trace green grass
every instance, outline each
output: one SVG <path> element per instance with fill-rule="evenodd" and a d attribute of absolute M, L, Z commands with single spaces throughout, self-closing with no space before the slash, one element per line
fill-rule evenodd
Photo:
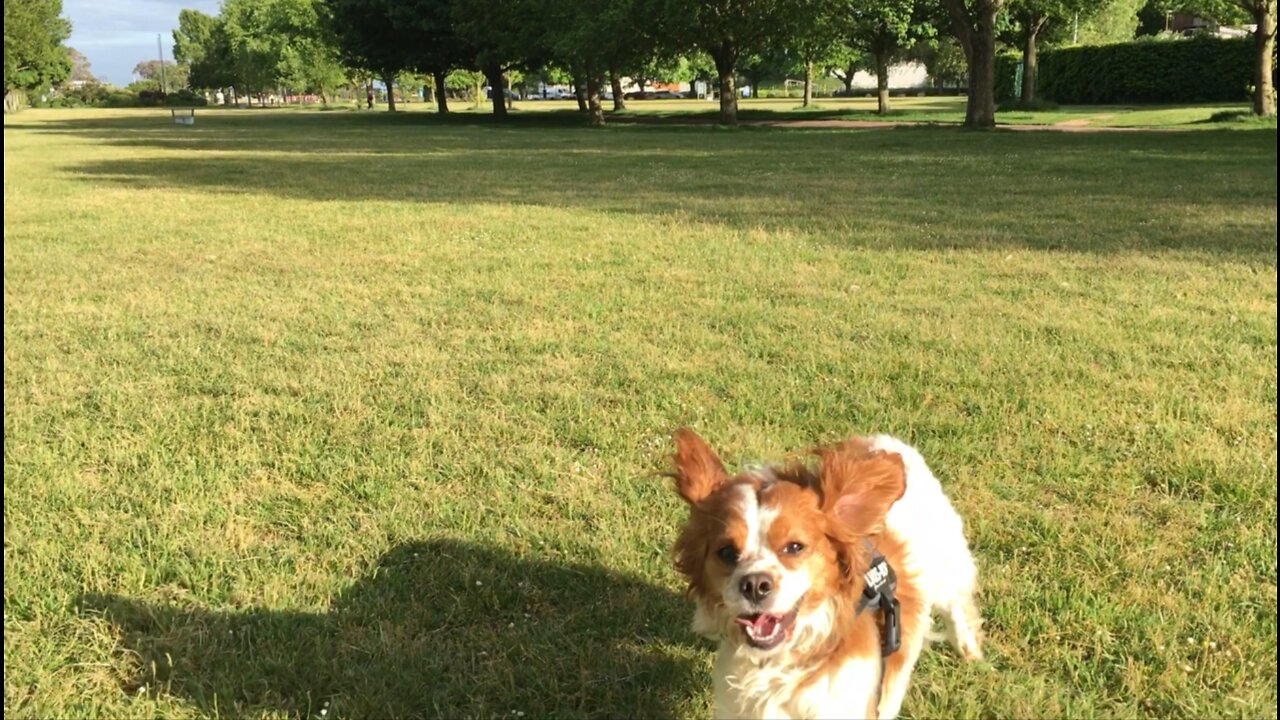
<path fill-rule="evenodd" d="M 1077 126 L 1194 130 L 1250 127 L 1275 129 L 1275 119 L 1248 119 L 1243 123 L 1231 113 L 1248 113 L 1245 104 L 1207 104 L 1188 106 L 1066 106 L 1036 110 L 1011 110 L 997 113 L 997 122 L 1007 125 L 1053 125 L 1066 122 Z M 809 109 L 802 107 L 798 98 L 741 99 L 739 117 L 743 122 L 824 119 L 961 125 L 965 116 L 964 97 L 892 97 L 890 113 L 883 116 L 876 113 L 876 98 L 817 98 Z M 678 123 L 684 121 L 712 122 L 718 118 L 718 103 L 702 100 L 646 100 L 628 101 L 625 113 L 629 119 Z M 559 116 L 568 124 L 581 124 L 574 101 L 519 101 L 513 106 L 512 115 L 542 117 L 549 114 Z M 473 106 L 464 102 L 453 102 L 453 109 L 464 114 L 489 114 L 490 105 Z M 434 104 L 411 103 L 400 107 L 411 112 L 434 112 Z M 605 101 L 606 110 L 611 108 L 611 102 Z M 351 109 L 348 103 L 339 107 Z"/>
<path fill-rule="evenodd" d="M 27 112 L 4 121 L 5 711 L 14 717 L 499 716 L 706 716 L 711 649 L 687 631 L 690 612 L 666 553 L 684 511 L 661 477 L 669 429 L 691 423 L 737 464 L 863 431 L 891 431 L 921 446 L 965 517 L 982 576 L 988 662 L 964 665 L 942 646 L 924 655 L 905 707 L 909 717 L 1276 716 L 1277 151 L 1274 128 L 1171 134 L 974 133 L 945 128 L 850 131 L 621 125 L 594 132 L 532 112 L 502 128 L 475 116 L 440 122 L 426 114 L 202 112 L 190 129 L 172 126 L 165 112 Z"/>

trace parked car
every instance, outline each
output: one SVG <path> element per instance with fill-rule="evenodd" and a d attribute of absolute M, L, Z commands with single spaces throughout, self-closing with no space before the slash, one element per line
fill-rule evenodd
<path fill-rule="evenodd" d="M 667 90 L 662 90 L 651 93 L 650 97 L 653 99 L 669 100 L 676 99 L 683 99 L 684 95 L 678 92 Z"/>

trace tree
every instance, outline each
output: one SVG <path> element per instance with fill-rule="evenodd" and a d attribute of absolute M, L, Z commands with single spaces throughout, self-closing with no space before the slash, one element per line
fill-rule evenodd
<path fill-rule="evenodd" d="M 133 69 L 133 74 L 140 79 L 153 82 L 157 88 L 167 92 L 171 88 L 182 88 L 187 86 L 189 74 L 188 68 L 168 60 L 162 62 L 156 58 L 137 63 Z"/>
<path fill-rule="evenodd" d="M 799 3 L 790 17 L 791 28 L 787 34 L 790 40 L 785 51 L 793 60 L 792 64 L 803 77 L 803 107 L 811 107 L 815 67 L 831 65 L 835 58 L 845 53 L 845 42 L 849 34 L 850 20 L 846 0 L 813 0 L 809 2 Z"/>
<path fill-rule="evenodd" d="M 1089 19 L 1098 15 L 1115 0 L 1009 0 L 1008 12 L 1013 24 L 1013 36 L 1022 49 L 1022 85 L 1020 89 L 1020 100 L 1028 103 L 1034 101 L 1038 64 L 1038 50 L 1040 41 L 1052 32 L 1065 30 L 1069 24 L 1073 26 L 1080 19 Z"/>
<path fill-rule="evenodd" d="M 69 59 L 71 64 L 71 69 L 67 81 L 74 83 L 92 84 L 98 82 L 96 78 L 91 72 L 89 60 L 85 55 L 74 48 L 67 49 Z"/>
<path fill-rule="evenodd" d="M 68 52 L 62 44 L 70 34 L 71 24 L 61 16 L 61 0 L 4 0 L 4 68 L 5 90 L 4 112 L 13 112 L 20 108 L 26 91 L 61 82 L 70 74 L 72 67 Z"/>
<path fill-rule="evenodd" d="M 410 46 L 410 54 L 406 57 L 409 68 L 431 76 L 433 83 L 438 112 L 447 114 L 447 77 L 452 70 L 462 67 L 474 59 L 476 53 L 457 32 L 453 11 L 454 0 L 402 0 L 393 4 L 391 16 L 392 22 L 398 25 L 411 25 L 415 39 Z"/>
<path fill-rule="evenodd" d="M 941 36 L 930 39 L 919 41 L 908 55 L 924 65 L 935 87 L 956 87 L 962 82 L 967 73 L 963 51 L 956 40 L 949 36 Z"/>
<path fill-rule="evenodd" d="M 482 71 L 489 86 L 493 113 L 496 118 L 503 119 L 507 116 L 508 88 L 506 72 L 517 67 L 536 68 L 546 64 L 549 56 L 548 44 L 543 40 L 546 21 L 545 6 L 538 0 L 454 0 L 452 7 L 452 23 L 458 37 L 473 55 L 471 63 L 465 63 Z"/>
<path fill-rule="evenodd" d="M 174 42 L 173 55 L 176 62 L 186 65 L 189 69 L 188 83 L 191 88 L 210 89 L 232 87 L 237 83 L 230 62 L 231 51 L 223 20 L 195 10 L 185 9 L 179 12 L 178 28 L 173 31 Z"/>
<path fill-rule="evenodd" d="M 995 58 L 996 24 L 1005 0 L 941 0 L 951 21 L 952 28 L 964 52 L 968 67 L 968 81 L 965 126 L 971 128 L 990 128 L 995 126 L 995 83 L 994 72 Z"/>
<path fill-rule="evenodd" d="M 607 75 L 611 84 L 618 75 L 617 68 L 634 60 L 629 54 L 636 53 L 636 44 L 632 43 L 630 32 L 640 18 L 632 13 L 641 4 L 640 0 L 550 0 L 544 4 L 543 17 L 547 27 L 555 29 L 545 36 L 553 61 L 580 67 L 586 87 L 587 115 L 589 125 L 597 128 L 606 124 L 601 103 L 601 88 Z M 621 90 L 620 78 L 616 84 L 617 90 Z"/>
<path fill-rule="evenodd" d="M 393 19 L 393 0 L 326 0 L 327 22 L 336 40 L 341 60 L 349 66 L 363 69 L 382 79 L 387 88 L 388 110 L 395 111 L 394 85 L 396 76 L 410 67 L 407 50 L 418 42 L 413 26 Z"/>
<path fill-rule="evenodd" d="M 322 97 L 339 85 L 345 76 L 325 20 L 320 0 L 225 0 L 221 15 L 229 45 L 230 70 L 238 82 L 244 84 L 249 91 L 258 93 L 285 84 L 296 90 L 319 93 Z"/>
<path fill-rule="evenodd" d="M 1223 24 L 1239 24 L 1249 20 L 1256 26 L 1252 34 L 1255 46 L 1253 96 L 1252 111 L 1258 116 L 1276 115 L 1273 79 L 1275 54 L 1277 0 L 1157 0 L 1156 5 L 1168 12 L 1178 11 L 1196 15 Z"/>
<path fill-rule="evenodd" d="M 850 47 L 845 42 L 829 56 L 824 71 L 843 82 L 845 95 L 851 95 L 856 74 L 861 71 L 874 69 L 873 64 L 865 54 Z"/>
<path fill-rule="evenodd" d="M 805 0 L 667 0 L 667 16 L 683 18 L 687 44 L 707 52 L 715 65 L 720 101 L 720 123 L 728 125 L 737 125 L 738 102 L 736 80 L 740 64 L 754 54 L 764 53 L 786 38 L 788 11 L 793 10 L 792 3 Z"/>
<path fill-rule="evenodd" d="M 318 94 L 326 104 L 328 96 L 344 81 L 345 75 L 327 17 L 327 10 L 321 0 L 271 0 L 267 5 L 267 35 L 274 40 L 272 49 L 276 59 L 278 79 L 291 90 Z"/>
<path fill-rule="evenodd" d="M 1129 41 L 1133 39 L 1139 26 L 1139 13 L 1147 0 L 1112 0 L 1102 10 L 1091 17 L 1080 17 L 1077 23 L 1073 18 L 1071 33 L 1071 44 L 1090 45 L 1110 44 Z"/>
<path fill-rule="evenodd" d="M 849 44 L 854 49 L 864 54 L 872 61 L 877 79 L 877 112 L 885 115 L 890 109 L 888 80 L 889 66 L 902 52 L 910 48 L 918 41 L 933 36 L 934 28 L 930 14 L 932 8 L 920 0 L 867 0 L 854 6 Z"/>

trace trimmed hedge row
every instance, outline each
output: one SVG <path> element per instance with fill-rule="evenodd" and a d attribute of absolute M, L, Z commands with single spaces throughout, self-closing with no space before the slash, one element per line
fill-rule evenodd
<path fill-rule="evenodd" d="M 1213 37 L 1197 37 L 1183 40 L 1145 41 L 1099 46 L 1085 46 L 1045 50 L 1040 56 L 1036 91 L 1041 97 L 1065 104 L 1228 102 L 1248 100 L 1252 80 L 1254 44 L 1252 38 L 1225 39 Z M 1006 82 L 1012 82 L 1012 72 L 998 66 L 998 72 L 1010 75 Z"/>
<path fill-rule="evenodd" d="M 1021 89 L 1017 84 L 1018 76 L 1018 69 L 1022 61 L 1021 53 L 1011 52 L 997 54 L 995 61 L 995 79 L 994 88 L 995 98 L 997 102 L 1019 97 Z"/>

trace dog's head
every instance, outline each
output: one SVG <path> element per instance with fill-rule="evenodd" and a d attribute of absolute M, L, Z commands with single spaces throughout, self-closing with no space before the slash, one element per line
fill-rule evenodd
<path fill-rule="evenodd" d="M 868 560 L 863 539 L 881 532 L 889 508 L 905 491 L 905 474 L 901 456 L 873 451 L 858 440 L 815 451 L 819 461 L 814 469 L 799 464 L 729 476 L 719 458 L 703 440 L 690 429 L 675 432 L 674 478 L 677 492 L 690 505 L 690 516 L 675 546 L 677 568 L 688 580 L 689 593 L 697 603 L 696 631 L 738 645 L 744 651 L 762 657 L 786 650 L 788 644 L 821 640 L 831 633 L 838 597 L 854 597 L 862 589 L 861 570 Z"/>

